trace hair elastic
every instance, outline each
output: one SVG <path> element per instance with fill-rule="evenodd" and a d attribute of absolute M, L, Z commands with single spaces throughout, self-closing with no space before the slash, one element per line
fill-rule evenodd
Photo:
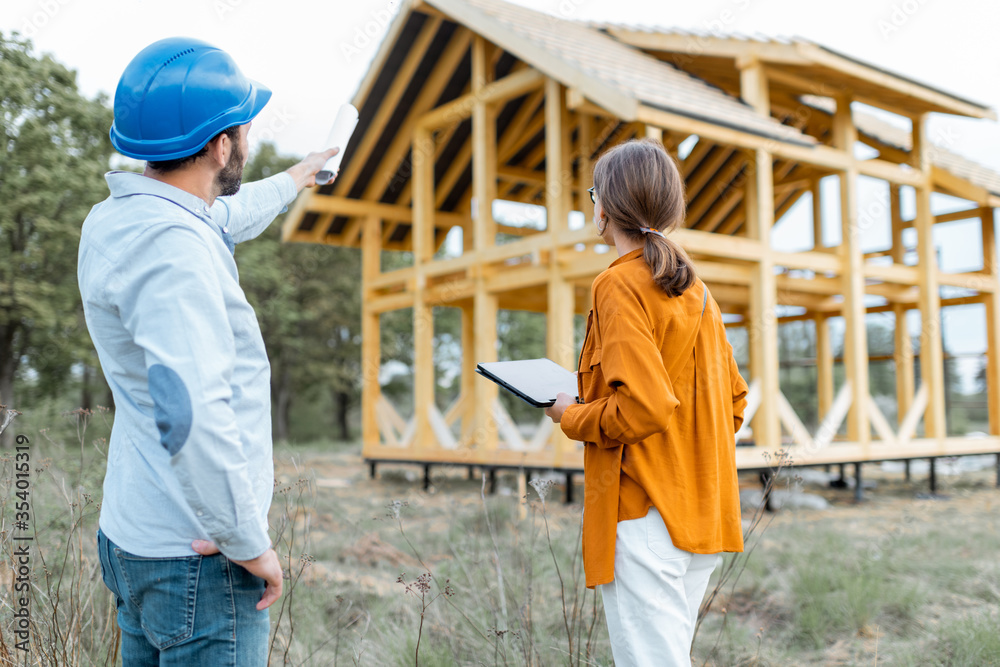
<path fill-rule="evenodd" d="M 640 231 L 645 234 L 652 233 L 657 235 L 662 238 L 666 238 L 665 234 L 659 230 L 647 227 L 640 227 Z"/>

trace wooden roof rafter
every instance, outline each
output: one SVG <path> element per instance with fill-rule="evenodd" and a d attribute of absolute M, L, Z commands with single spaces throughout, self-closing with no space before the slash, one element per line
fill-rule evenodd
<path fill-rule="evenodd" d="M 609 23 L 593 23 L 594 27 L 624 43 L 669 60 L 679 67 L 698 71 L 700 63 L 714 59 L 736 60 L 752 56 L 768 64 L 773 78 L 780 83 L 794 77 L 809 81 L 810 87 L 815 88 L 818 80 L 844 83 L 855 90 L 855 99 L 878 106 L 885 106 L 885 99 L 892 98 L 897 109 L 900 100 L 909 100 L 910 113 L 937 112 L 996 120 L 996 113 L 987 106 L 862 61 L 813 42 L 800 38 L 786 40 L 763 38 L 748 38 L 737 35 L 710 35 L 674 30 L 639 28 Z"/>
<path fill-rule="evenodd" d="M 449 74 L 441 63 L 445 52 L 433 37 L 448 29 L 452 41 L 479 29 L 461 17 L 463 11 L 476 13 L 475 21 L 493 26 L 485 31 L 491 70 L 502 60 L 512 71 L 581 66 L 567 61 L 552 64 L 552 48 L 533 51 L 546 62 L 533 62 L 518 51 L 537 23 L 552 33 L 579 31 L 578 23 L 544 15 L 496 0 L 470 0 L 465 8 L 454 7 L 458 0 L 405 1 L 388 34 L 398 40 L 408 34 L 409 43 L 381 44 L 372 69 L 354 98 L 363 108 L 359 146 L 349 147 L 341 176 L 335 184 L 301 197 L 286 229 L 286 238 L 354 245 L 359 244 L 363 218 L 331 207 L 310 205 L 309 200 L 327 197 L 331 188 L 356 201 L 380 201 L 405 206 L 412 197 L 408 163 L 410 129 L 427 112 L 469 93 L 469 79 L 459 80 L 462 53 Z M 588 114 L 596 121 L 590 159 L 611 142 L 633 135 L 645 136 L 650 125 L 665 128 L 661 135 L 665 145 L 696 133 L 699 140 L 681 163 L 689 190 L 690 222 L 696 229 L 741 230 L 741 194 L 726 183 L 717 202 L 703 197 L 715 180 L 725 181 L 743 152 L 764 145 L 774 148 L 775 164 L 802 164 L 795 183 L 775 182 L 775 205 L 778 209 L 801 194 L 803 173 L 817 175 L 845 170 L 849 163 L 828 146 L 810 147 L 777 141 L 764 142 L 736 126 L 718 126 L 651 106 L 645 92 L 626 92 L 637 100 L 636 119 L 621 118 L 586 86 L 588 78 L 573 74 L 564 82 L 571 115 Z M 498 131 L 497 189 L 500 198 L 539 204 L 544 190 L 544 111 L 541 90 L 537 89 L 502 106 L 512 121 Z M 469 217 L 445 216 L 446 212 L 467 209 L 471 195 L 471 144 L 466 136 L 469 121 L 463 119 L 439 130 L 435 147 L 435 208 L 438 212 L 436 226 L 468 224 Z M 781 69 L 792 65 L 769 60 L 765 69 L 776 77 L 771 90 L 773 121 L 804 139 L 828 143 L 831 132 L 830 116 L 794 98 L 793 75 L 783 75 Z M 900 168 L 909 152 L 860 130 L 857 137 L 880 152 L 877 160 L 857 161 L 858 172 L 902 184 L 916 183 L 913 177 Z M 942 167 L 935 172 L 937 190 L 972 196 L 982 205 L 1000 199 L 980 186 L 971 186 Z M 422 112 L 399 108 L 406 94 L 413 103 L 417 92 L 409 93 L 401 75 L 416 74 L 421 67 Z M 394 248 L 408 246 L 408 222 L 387 219 L 386 237 Z M 581 166 L 593 162 L 575 153 L 569 163 L 575 175 L 572 187 L 575 197 L 581 197 Z M 377 80 L 374 71 L 392 56 L 397 64 L 386 81 Z M 716 76 L 726 74 L 726 57 L 708 57 Z M 441 83 L 451 91 L 441 96 L 427 93 L 428 84 L 443 93 Z M 600 43 L 596 48 L 612 48 L 613 44 Z M 583 151 L 574 140 L 572 151 Z M 462 89 L 454 90 L 455 81 L 461 81 Z M 737 83 L 735 67 L 731 83 Z"/>

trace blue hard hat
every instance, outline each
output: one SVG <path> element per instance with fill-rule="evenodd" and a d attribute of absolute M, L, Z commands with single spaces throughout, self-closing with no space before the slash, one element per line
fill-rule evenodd
<path fill-rule="evenodd" d="M 248 123 L 260 112 L 271 96 L 270 89 L 245 77 L 230 56 L 219 48 L 193 38 L 175 37 L 158 41 L 143 49 L 127 66 L 117 86 L 114 102 L 114 120 L 110 132 L 111 141 L 116 150 L 129 157 L 150 161 L 172 160 L 195 154 L 214 137 L 227 128 Z"/>

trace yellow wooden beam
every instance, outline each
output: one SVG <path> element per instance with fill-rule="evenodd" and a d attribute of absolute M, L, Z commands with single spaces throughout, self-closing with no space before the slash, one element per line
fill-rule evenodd
<path fill-rule="evenodd" d="M 713 36 L 704 34 L 674 33 L 610 26 L 606 29 L 611 35 L 620 41 L 645 50 L 671 52 L 675 54 L 667 60 L 683 68 L 684 61 L 691 62 L 701 56 L 737 59 L 751 52 L 767 62 L 800 65 L 806 65 L 810 62 L 790 44 L 775 42 L 752 43 L 742 40 L 736 40 L 721 36 Z"/>
<path fill-rule="evenodd" d="M 905 96 L 939 107 L 938 111 L 957 114 L 977 118 L 997 119 L 994 111 L 899 77 L 832 52 L 818 45 L 799 41 L 796 45 L 802 55 L 817 64 L 829 67 L 845 74 L 856 77 Z M 866 103 L 882 106 L 878 101 L 865 99 Z"/>
<path fill-rule="evenodd" d="M 439 17 L 426 20 L 394 77 L 366 131 L 361 137 L 352 159 L 339 174 L 335 184 L 335 193 L 342 196 L 350 191 L 376 143 L 385 133 L 389 119 L 396 110 L 404 92 L 409 85 L 431 42 L 437 33 L 441 23 Z"/>
<path fill-rule="evenodd" d="M 383 155 L 374 173 L 380 175 L 371 179 L 361 198 L 365 200 L 377 200 L 397 173 L 402 162 L 411 147 L 411 139 L 419 119 L 439 98 L 455 70 L 467 53 L 471 38 L 469 30 L 458 29 L 442 52 L 434 68 L 428 77 L 401 124 L 394 131 L 393 139 Z"/>
<path fill-rule="evenodd" d="M 316 212 L 347 216 L 359 216 L 374 215 L 384 220 L 398 222 L 413 222 L 413 211 L 411 207 L 366 200 L 335 196 L 315 195 L 308 201 L 307 210 Z M 441 211 L 434 211 L 434 218 L 441 226 L 448 227 L 457 225 L 462 226 L 469 224 L 469 216 L 460 213 Z"/>
<path fill-rule="evenodd" d="M 682 176 L 686 178 L 694 172 L 715 145 L 715 144 L 699 136 L 697 142 L 682 162 L 680 168 Z M 687 196 L 690 202 L 691 197 Z"/>
<path fill-rule="evenodd" d="M 579 113 L 578 148 L 577 152 L 579 163 L 578 170 L 580 183 L 578 188 L 576 209 L 582 212 L 586 223 L 588 223 L 593 219 L 594 205 L 587 188 L 592 184 L 594 162 L 591 157 L 593 152 L 591 147 L 594 139 L 594 117 L 587 113 Z"/>
<path fill-rule="evenodd" d="M 753 280 L 750 292 L 748 332 L 749 336 L 751 376 L 754 380 L 760 380 L 764 396 L 772 397 L 780 393 L 777 330 L 777 287 L 770 248 L 770 234 L 773 224 L 772 157 L 766 150 L 756 150 L 752 156 L 754 169 L 747 183 L 745 200 L 748 237 L 758 241 L 761 249 L 757 264 L 753 266 Z M 781 426 L 776 402 L 764 400 L 753 418 L 754 439 L 757 446 L 776 447 L 781 441 Z"/>
<path fill-rule="evenodd" d="M 541 106 L 544 102 L 544 87 L 531 93 L 519 109 L 504 132 L 503 136 L 498 138 L 498 159 L 501 164 L 506 164 L 521 148 L 544 128 L 545 120 L 544 112 Z"/>
<path fill-rule="evenodd" d="M 753 380 L 760 383 L 762 394 L 769 399 L 763 401 L 752 419 L 755 445 L 766 447 L 781 446 L 781 425 L 777 402 L 770 399 L 780 394 L 777 324 L 777 291 L 770 237 L 774 221 L 773 163 L 772 154 L 762 147 L 758 147 L 748 153 L 747 174 L 745 181 L 745 195 L 747 236 L 758 243 L 757 263 L 753 265 L 747 324 L 750 352 L 750 372 Z M 740 95 L 760 115 L 769 117 L 769 105 L 767 81 L 761 62 L 755 59 L 740 62 Z"/>
<path fill-rule="evenodd" d="M 558 81 L 548 78 L 545 84 L 545 164 L 546 182 L 545 191 L 547 226 L 550 238 L 552 258 L 549 264 L 549 274 L 547 286 L 547 328 L 546 349 L 548 358 L 567 369 L 573 369 L 576 358 L 573 336 L 573 315 L 575 308 L 574 286 L 562 276 L 561 265 L 557 260 L 558 234 L 567 230 L 573 178 L 569 158 L 569 113 L 566 106 L 565 91 Z M 560 429 L 554 429 L 550 441 L 556 452 L 557 460 L 561 460 L 575 446 Z"/>
<path fill-rule="evenodd" d="M 487 61 L 486 41 L 478 35 L 472 45 L 472 94 L 478 96 L 472 112 L 472 147 L 473 177 L 472 194 L 477 203 L 473 223 L 473 239 L 474 257 L 481 257 L 484 252 L 494 247 L 496 235 L 496 225 L 492 213 L 492 202 L 496 195 L 497 140 L 496 136 L 495 109 L 479 96 L 489 83 L 490 73 Z M 496 328 L 498 304 L 497 296 L 487 290 L 488 275 L 481 266 L 475 275 L 473 285 L 473 355 L 476 363 L 495 361 L 497 357 L 496 340 Z M 475 422 L 471 443 L 489 454 L 497 452 L 498 434 L 492 411 L 498 395 L 496 384 L 481 380 L 474 384 L 473 398 Z"/>
<path fill-rule="evenodd" d="M 961 437 L 938 439 L 912 439 L 904 445 L 894 446 L 880 445 L 876 447 L 855 442 L 838 442 L 823 448 L 807 448 L 796 446 L 766 448 L 737 447 L 736 452 L 736 465 L 739 470 L 756 470 L 770 468 L 779 455 L 787 456 L 799 467 L 873 460 L 877 461 L 982 454 L 993 454 L 1000 450 L 1000 437 L 973 439 Z"/>
<path fill-rule="evenodd" d="M 854 399 L 848 414 L 848 437 L 865 447 L 870 441 L 871 437 L 867 398 L 869 394 L 867 347 L 867 328 L 865 316 L 865 304 L 864 261 L 860 246 L 860 230 L 858 224 L 857 182 L 858 174 L 854 161 L 849 161 L 849 167 L 840 174 L 841 214 L 841 240 L 840 253 L 844 269 L 841 276 L 844 301 L 845 339 L 845 375 L 854 390 Z M 850 98 L 842 97 L 837 100 L 837 109 L 834 119 L 834 146 L 845 154 L 852 155 L 857 137 L 856 129 L 852 118 Z"/>
<path fill-rule="evenodd" d="M 974 202 L 982 206 L 990 206 L 991 193 L 984 188 L 976 185 L 944 169 L 931 165 L 928 161 L 929 172 L 934 185 L 954 195 Z M 929 161 L 929 157 L 925 158 Z"/>
<path fill-rule="evenodd" d="M 934 224 L 965 220 L 980 218 L 979 217 L 982 208 L 980 205 L 969 208 L 950 212 L 942 214 L 934 215 Z M 912 219 L 902 221 L 902 228 L 908 228 L 913 227 L 915 221 Z"/>
<path fill-rule="evenodd" d="M 936 249 L 933 239 L 933 219 L 930 200 L 931 190 L 929 186 L 916 188 L 916 226 L 918 238 L 917 246 L 920 284 L 919 299 L 922 323 L 921 334 L 921 368 L 923 383 L 928 387 L 929 399 L 924 417 L 925 433 L 929 438 L 944 438 L 946 434 L 944 367 L 940 309 L 939 278 Z M 930 173 L 930 157 L 926 126 L 927 116 L 922 115 L 913 121 L 913 151 L 918 161 L 919 169 L 925 174 Z"/>
<path fill-rule="evenodd" d="M 901 304 L 895 303 L 892 308 L 895 317 L 894 336 L 894 357 L 896 381 L 897 413 L 897 421 L 900 426 L 913 403 L 915 394 L 914 365 L 912 342 L 907 322 L 907 310 Z M 903 265 L 905 258 L 905 248 L 903 242 L 903 233 L 904 225 L 901 214 L 900 185 L 890 185 L 890 216 L 892 231 L 892 257 L 894 264 Z"/>
<path fill-rule="evenodd" d="M 694 202 L 705 186 L 711 182 L 716 174 L 731 157 L 736 163 L 741 164 L 745 162 L 735 150 L 731 148 L 720 147 L 712 158 L 705 162 L 704 167 L 690 177 L 686 184 L 686 197 L 689 202 Z M 701 215 L 697 218 L 691 218 L 701 221 Z M 695 227 L 699 229 L 705 229 L 701 226 Z"/>
<path fill-rule="evenodd" d="M 815 327 L 818 401 L 819 415 L 825 415 L 829 413 L 834 399 L 834 358 L 828 320 L 824 314 L 811 314 Z"/>
<path fill-rule="evenodd" d="M 427 295 L 426 277 L 423 273 L 424 265 L 432 260 L 434 249 L 433 237 L 434 223 L 434 142 L 430 130 L 419 126 L 414 129 L 412 150 L 414 215 L 413 225 L 411 231 L 416 279 L 413 310 L 414 352 L 414 449 L 419 450 L 432 448 L 435 440 L 430 421 L 431 409 L 434 405 L 435 381 L 433 358 L 433 337 L 434 333 L 433 308 Z"/>
<path fill-rule="evenodd" d="M 606 109 L 619 117 L 631 120 L 635 118 L 637 103 L 635 99 L 616 86 L 580 69 L 576 64 L 555 55 L 544 45 L 537 42 L 533 37 L 510 28 L 502 21 L 497 20 L 473 4 L 462 2 L 447 2 L 447 8 L 439 7 L 457 21 L 479 34 L 487 36 L 524 61 L 529 62 L 547 76 L 555 79 L 570 87 L 578 88 L 590 99 L 599 100 Z"/>
<path fill-rule="evenodd" d="M 1000 290 L 994 290 L 984 301 L 986 314 L 987 360 L 986 377 L 990 435 L 1000 435 Z M 1000 264 L 998 258 L 993 208 L 983 207 L 981 211 L 981 227 L 984 271 L 996 282 L 1000 278 Z"/>
<path fill-rule="evenodd" d="M 380 321 L 379 314 L 371 310 L 367 305 L 369 299 L 365 298 L 362 310 L 362 437 L 363 446 L 366 450 L 380 444 L 379 432 L 376 415 L 376 406 L 380 393 L 379 377 L 380 373 Z M 367 298 L 370 282 L 380 271 L 381 237 L 381 220 L 373 215 L 365 216 L 362 237 L 362 288 Z"/>
<path fill-rule="evenodd" d="M 474 105 L 478 103 L 492 104 L 506 101 L 538 88 L 542 84 L 544 76 L 535 69 L 526 68 L 509 75 L 502 79 L 481 87 L 478 92 L 462 96 L 424 114 L 419 122 L 422 127 L 433 129 L 460 122 L 471 115 Z"/>

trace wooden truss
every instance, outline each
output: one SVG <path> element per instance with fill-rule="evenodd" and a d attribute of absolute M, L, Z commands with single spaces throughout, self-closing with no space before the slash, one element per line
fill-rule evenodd
<path fill-rule="evenodd" d="M 911 87 L 892 84 L 885 108 L 912 119 L 908 150 L 861 130 L 851 101 L 879 102 L 879 77 L 865 78 L 857 66 L 840 79 L 826 105 L 803 105 L 802 96 L 815 94 L 815 82 L 795 76 L 791 56 L 736 43 L 720 44 L 718 54 L 690 61 L 700 76 L 745 101 L 755 113 L 796 129 L 811 142 L 788 142 L 640 104 L 632 116 L 622 116 L 551 73 L 559 68 L 521 57 L 448 13 L 448 2 L 405 6 L 376 60 L 376 68 L 393 58 L 394 75 L 370 73 L 356 99 L 367 128 L 347 154 L 343 171 L 334 184 L 300 198 L 284 230 L 285 240 L 360 246 L 363 258 L 363 456 L 372 460 L 581 469 L 584 449 L 542 419 L 533 436 L 524 437 L 499 403 L 495 384 L 475 379 L 475 363 L 497 359 L 497 309 L 530 310 L 547 314 L 547 356 L 568 368 L 576 367 L 573 316 L 588 312 L 591 281 L 615 255 L 600 251 L 592 226 L 572 230 L 567 222 L 572 209 L 593 216 L 588 189 L 594 161 L 610 146 L 633 137 L 653 137 L 675 154 L 683 140 L 697 141 L 680 162 L 689 200 L 686 228 L 675 233 L 724 311 L 749 332 L 752 446 L 737 448 L 740 468 L 765 468 L 766 455 L 785 449 L 796 463 L 817 464 L 1000 451 L 1000 294 L 993 215 L 997 194 L 932 163 L 926 128 L 927 112 L 941 110 L 949 98 L 929 93 L 921 107 Z M 990 436 L 976 440 L 946 437 L 941 307 L 971 303 L 986 306 Z M 914 378 L 911 341 L 905 325 L 896 328 L 898 424 L 893 428 L 869 395 L 865 314 L 892 311 L 899 322 L 914 308 L 921 314 L 921 378 Z M 779 388 L 778 325 L 803 318 L 816 323 L 819 406 L 825 417 L 817 433 L 809 433 Z M 407 422 L 380 392 L 380 315 L 403 307 L 414 311 L 414 415 Z M 772 250 L 771 228 L 803 195 L 811 195 L 815 238 L 820 239 L 822 211 L 819 180 L 830 175 L 839 179 L 842 245 L 792 253 Z M 443 306 L 461 308 L 463 360 L 460 397 L 443 414 L 435 405 L 433 308 Z M 971 218 L 982 220 L 983 270 L 956 274 L 939 270 L 931 237 L 934 223 Z M 887 181 L 891 200 L 892 249 L 866 255 L 860 249 L 857 182 L 860 175 Z M 543 230 L 498 225 L 491 205 L 497 199 L 545 205 L 547 224 Z M 845 319 L 844 363 L 847 380 L 834 395 L 832 347 L 827 319 Z M 968 208 L 934 217 L 929 200 L 934 190 L 967 199 Z M 413 266 L 383 272 L 380 258 L 384 250 L 411 251 Z M 463 252 L 458 257 L 434 258 L 450 229 L 461 228 Z M 916 217 L 904 221 L 900 213 L 900 187 L 912 188 L 916 196 Z M 904 264 L 903 231 L 916 228 L 918 263 Z M 666 59 L 670 41 L 634 45 Z M 880 151 L 872 160 L 854 156 L 858 140 Z M 965 288 L 966 296 L 941 299 L 941 286 Z M 777 316 L 782 305 L 806 308 L 803 315 Z M 865 298 L 875 295 L 885 304 L 866 307 Z M 846 419 L 847 440 L 834 438 Z M 498 233 L 519 237 L 498 245 Z M 951 113 L 972 113 L 957 102 Z"/>

